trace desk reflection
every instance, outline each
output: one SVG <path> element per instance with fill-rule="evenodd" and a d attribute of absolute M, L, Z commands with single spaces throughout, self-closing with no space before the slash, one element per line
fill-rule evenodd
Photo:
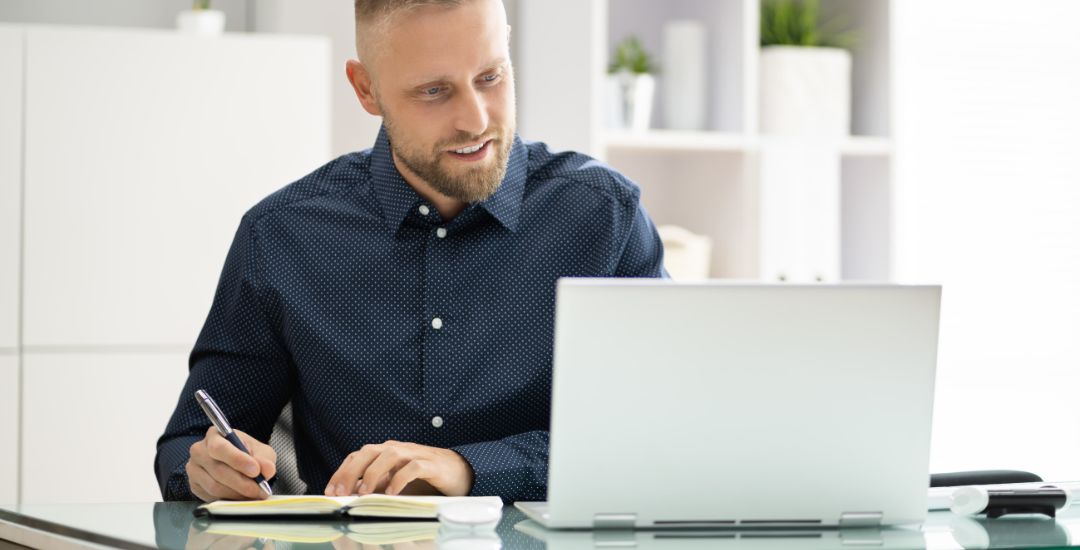
<path fill-rule="evenodd" d="M 212 522 L 192 516 L 196 503 L 155 503 L 153 509 L 156 547 L 173 550 L 290 549 L 343 549 L 416 550 L 438 548 L 452 550 L 569 550 L 628 547 L 644 550 L 694 550 L 708 548 L 810 549 L 833 548 L 926 549 L 959 549 L 1063 547 L 1080 540 L 1080 513 L 1069 514 L 1056 520 L 1042 516 L 1009 516 L 993 520 L 960 516 L 949 513 L 932 513 L 921 527 L 867 530 L 777 531 L 554 531 L 546 529 L 509 507 L 494 531 L 456 531 L 443 528 L 436 522 L 340 522 L 306 521 Z"/>
<path fill-rule="evenodd" d="M 1076 522 L 1071 518 L 1065 518 L 1062 522 L 1039 514 L 1008 516 L 994 519 L 983 517 L 972 517 L 950 514 L 939 516 L 932 516 L 925 527 L 927 533 L 932 533 L 935 529 L 949 532 L 957 545 L 967 550 L 998 548 L 1065 547 L 1070 546 L 1070 535 L 1063 522 Z M 939 519 L 945 521 L 933 521 Z"/>
<path fill-rule="evenodd" d="M 260 519 L 255 521 L 219 520 L 196 518 L 191 514 L 196 504 L 176 503 L 156 503 L 154 507 L 155 542 L 159 548 L 183 550 L 301 549 L 367 550 L 429 550 L 440 549 L 497 550 L 504 547 L 502 540 L 496 529 L 448 528 L 435 521 L 340 521 Z M 512 531 L 512 522 L 522 518 L 511 518 L 502 529 Z M 511 539 L 528 537 L 510 534 Z M 530 547 L 514 545 L 506 548 Z M 541 543 L 532 547 L 543 548 Z"/>
<path fill-rule="evenodd" d="M 629 547 L 641 550 L 692 550 L 709 548 L 808 549 L 863 548 L 898 549 L 925 549 L 926 545 L 922 532 L 915 528 L 827 530 L 699 530 L 659 531 L 559 531 L 547 530 L 532 520 L 526 520 L 516 524 L 515 529 L 544 542 L 548 550 L 578 550 L 613 547 Z"/>

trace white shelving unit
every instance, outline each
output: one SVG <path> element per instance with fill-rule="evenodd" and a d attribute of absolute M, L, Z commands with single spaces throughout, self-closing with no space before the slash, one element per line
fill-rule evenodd
<path fill-rule="evenodd" d="M 637 182 L 643 188 L 643 203 L 657 224 L 675 224 L 713 240 L 712 277 L 792 281 L 885 280 L 892 278 L 892 157 L 891 0 L 822 0 L 825 17 L 843 14 L 860 37 L 853 55 L 851 136 L 834 140 L 781 138 L 758 133 L 759 0 L 552 0 L 519 3 L 515 30 L 520 96 L 520 128 L 525 137 L 546 141 L 556 149 L 577 149 L 602 159 Z M 708 38 L 706 131 L 666 130 L 661 110 L 663 86 L 658 86 L 651 131 L 637 133 L 603 127 L 606 106 L 605 69 L 616 44 L 632 34 L 659 60 L 662 28 L 665 21 L 690 18 L 706 24 Z M 551 28 L 561 28 L 558 41 L 551 41 Z M 815 181 L 813 190 L 801 187 L 803 181 Z"/>

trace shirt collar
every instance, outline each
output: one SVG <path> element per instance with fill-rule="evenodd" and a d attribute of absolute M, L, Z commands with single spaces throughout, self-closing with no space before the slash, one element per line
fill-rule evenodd
<path fill-rule="evenodd" d="M 388 224 L 395 230 L 399 228 L 409 210 L 422 200 L 418 193 L 406 182 L 397 169 L 392 156 L 389 139 L 385 127 L 381 127 L 372 151 L 371 170 L 375 194 Z M 508 161 L 506 173 L 500 185 L 492 195 L 477 204 L 508 229 L 515 231 L 519 223 L 521 207 L 527 175 L 527 149 L 520 137 L 515 134 Z"/>

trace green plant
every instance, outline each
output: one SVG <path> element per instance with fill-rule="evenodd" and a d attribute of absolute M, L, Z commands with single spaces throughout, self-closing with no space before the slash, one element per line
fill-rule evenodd
<path fill-rule="evenodd" d="M 210 9 L 210 0 L 193 0 L 193 10 L 206 10 Z"/>
<path fill-rule="evenodd" d="M 622 71 L 627 71 L 637 74 L 647 74 L 656 72 L 656 67 L 650 55 L 645 51 L 636 37 L 632 36 L 625 39 L 617 45 L 612 61 L 609 67 L 609 73 L 616 73 Z"/>
<path fill-rule="evenodd" d="M 820 0 L 762 0 L 761 16 L 760 40 L 761 46 L 780 45 L 815 47 L 833 47 L 851 49 L 857 44 L 857 34 L 847 29 L 849 24 L 846 18 L 839 16 L 824 22 L 820 22 Z"/>

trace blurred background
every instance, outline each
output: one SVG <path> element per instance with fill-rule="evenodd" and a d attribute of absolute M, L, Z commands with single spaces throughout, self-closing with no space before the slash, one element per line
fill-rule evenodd
<path fill-rule="evenodd" d="M 636 180 L 665 241 L 668 269 L 678 279 L 726 278 L 795 283 L 858 281 L 944 284 L 931 464 L 932 472 L 1000 468 L 1026 469 L 1053 480 L 1080 479 L 1080 141 L 1080 34 L 1080 3 L 1073 0 L 826 0 L 804 2 L 749 0 L 507 0 L 518 86 L 519 131 L 523 137 L 595 155 Z M 160 498 L 152 473 L 154 444 L 179 396 L 190 348 L 205 318 L 227 249 L 242 214 L 258 200 L 340 154 L 371 147 L 380 123 L 362 110 L 344 76 L 344 61 L 355 56 L 352 1 L 214 0 L 206 11 L 185 0 L 0 0 L 0 503 L 149 501 Z"/>

